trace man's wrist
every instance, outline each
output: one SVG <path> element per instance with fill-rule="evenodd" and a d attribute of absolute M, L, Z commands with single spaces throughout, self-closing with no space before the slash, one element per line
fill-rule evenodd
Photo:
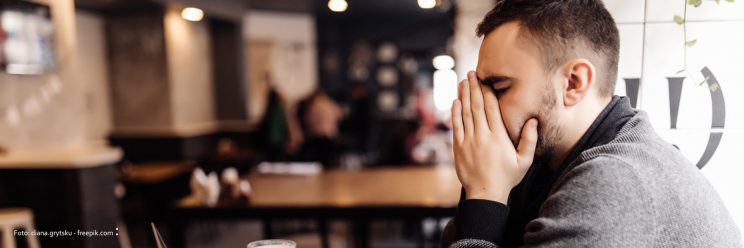
<path fill-rule="evenodd" d="M 497 245 L 501 245 L 505 232 L 509 214 L 509 208 L 504 204 L 495 201 L 478 199 L 470 199 L 459 203 L 455 219 L 455 237 L 457 240 L 466 239 L 475 239 L 488 241 Z"/>
<path fill-rule="evenodd" d="M 494 201 L 501 203 L 506 205 L 509 197 L 510 190 L 506 190 L 505 188 L 500 189 L 483 187 L 477 187 L 470 189 L 466 189 L 466 199 L 470 200 L 471 199 L 478 199 Z"/>

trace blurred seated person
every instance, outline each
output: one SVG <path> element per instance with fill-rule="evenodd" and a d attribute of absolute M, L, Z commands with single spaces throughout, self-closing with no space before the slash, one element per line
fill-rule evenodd
<path fill-rule="evenodd" d="M 370 137 L 374 132 L 373 126 L 374 120 L 373 116 L 374 106 L 375 105 L 370 95 L 370 91 L 365 83 L 361 82 L 354 82 L 352 85 L 349 104 L 350 104 L 349 114 L 344 119 L 341 125 L 341 130 L 342 136 L 349 139 L 349 148 L 355 152 L 363 154 L 370 152 L 371 150 L 375 148 L 371 141 Z M 344 136 L 349 133 L 351 135 Z"/>
<path fill-rule="evenodd" d="M 416 111 L 420 121 L 420 126 L 416 132 L 414 139 L 415 144 L 411 152 L 411 157 L 413 161 L 419 164 L 442 164 L 451 163 L 453 159 L 451 140 L 451 126 L 446 122 L 442 123 L 437 119 L 435 111 L 432 108 L 430 96 L 429 92 L 420 90 L 417 92 Z"/>
<path fill-rule="evenodd" d="M 259 147 L 264 153 L 264 160 L 269 161 L 287 161 L 299 148 L 303 141 L 302 133 L 296 115 L 296 104 L 289 101 L 278 92 L 274 88 L 270 86 L 266 107 L 263 118 L 259 125 L 257 139 Z"/>
<path fill-rule="evenodd" d="M 317 90 L 306 99 L 300 102 L 297 107 L 301 130 L 304 138 L 299 150 L 294 157 L 298 161 L 317 161 L 322 163 L 324 167 L 337 166 L 341 146 L 339 142 L 339 124 L 343 116 L 343 112 L 340 106 L 331 98 L 321 90 Z"/>

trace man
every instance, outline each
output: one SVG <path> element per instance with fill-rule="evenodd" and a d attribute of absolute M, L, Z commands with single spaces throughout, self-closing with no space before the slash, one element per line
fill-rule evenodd
<path fill-rule="evenodd" d="M 613 96 L 617 74 L 619 37 L 614 20 L 599 0 L 501 0 L 476 29 L 479 36 L 485 36 L 480 49 L 478 65 L 458 86 L 459 96 L 452 106 L 455 162 L 458 177 L 464 188 L 455 219 L 445 228 L 443 246 L 460 247 L 742 247 L 740 234 L 716 192 L 696 167 L 676 149 L 657 135 L 644 112 L 632 108 L 626 98 Z"/>

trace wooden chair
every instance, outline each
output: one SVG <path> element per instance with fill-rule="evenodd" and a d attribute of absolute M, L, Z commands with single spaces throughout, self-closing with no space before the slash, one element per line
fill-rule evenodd
<path fill-rule="evenodd" d="M 16 243 L 14 230 L 23 229 L 29 233 L 35 230 L 33 219 L 33 214 L 31 210 L 26 208 L 9 208 L 5 209 L 0 209 L 0 232 L 2 232 L 2 248 L 16 248 Z M 27 245 L 30 248 L 38 248 L 40 247 L 38 239 L 35 235 L 28 234 L 30 235 L 26 235 Z"/>

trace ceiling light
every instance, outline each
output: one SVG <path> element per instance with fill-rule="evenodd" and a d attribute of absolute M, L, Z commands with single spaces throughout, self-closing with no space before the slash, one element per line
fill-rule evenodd
<path fill-rule="evenodd" d="M 447 55 L 439 55 L 434 58 L 432 62 L 434 67 L 439 70 L 446 70 L 453 69 L 455 64 L 454 60 L 451 56 Z"/>
<path fill-rule="evenodd" d="M 204 13 L 201 9 L 192 7 L 187 7 L 182 10 L 181 15 L 183 19 L 190 21 L 197 22 L 203 19 Z"/>
<path fill-rule="evenodd" d="M 430 9 L 435 7 L 436 5 L 436 0 L 419 0 L 417 1 L 420 8 L 425 9 Z"/>
<path fill-rule="evenodd" d="M 330 0 L 328 3 L 328 8 L 334 12 L 343 12 L 347 10 L 348 4 L 345 0 Z"/>

